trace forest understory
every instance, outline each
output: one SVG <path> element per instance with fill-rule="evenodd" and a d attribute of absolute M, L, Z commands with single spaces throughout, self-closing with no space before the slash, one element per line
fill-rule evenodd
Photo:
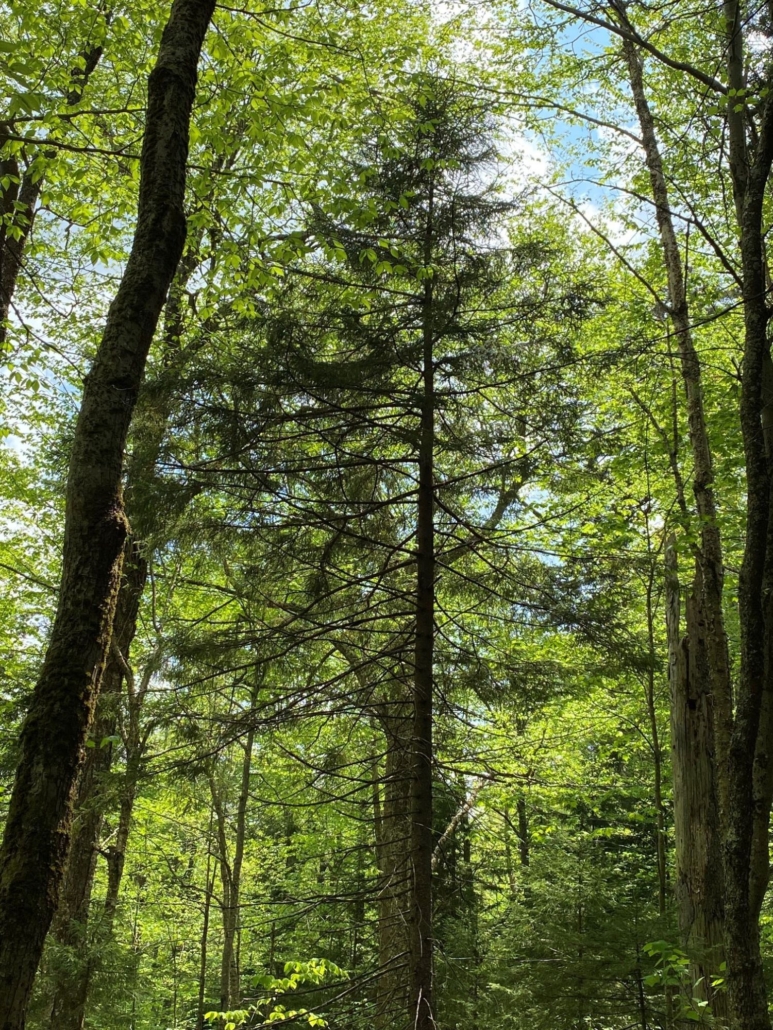
<path fill-rule="evenodd" d="M 0 0 L 0 821 L 0 1030 L 231 1030 L 289 1026 L 370 1030 L 772 1030 L 773 977 L 770 822 L 773 788 L 773 283 L 767 255 L 773 212 L 773 4 L 770 0 L 288 1 Z"/>

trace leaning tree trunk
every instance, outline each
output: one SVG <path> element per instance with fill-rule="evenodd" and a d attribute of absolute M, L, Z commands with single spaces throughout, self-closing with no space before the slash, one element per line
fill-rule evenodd
<path fill-rule="evenodd" d="M 115 736 L 123 673 L 116 659 L 111 657 L 106 665 L 92 737 L 94 747 L 88 749 L 79 775 L 71 846 L 66 866 L 59 906 L 53 922 L 52 933 L 59 944 L 77 950 L 76 961 L 60 971 L 53 986 L 50 1022 L 51 1030 L 82 1030 L 90 977 L 91 960 L 88 933 L 88 926 L 94 874 L 104 813 L 103 781 L 112 766 L 113 745 L 103 746 L 104 739 Z M 135 633 L 141 597 L 146 575 L 146 563 L 134 542 L 129 542 L 124 560 L 122 581 L 114 623 L 114 638 L 122 653 L 127 656 Z"/>
<path fill-rule="evenodd" d="M 134 425 L 139 419 L 141 430 L 134 434 L 133 448 L 125 476 L 126 511 L 135 530 L 126 547 L 113 631 L 114 644 L 105 666 L 93 735 L 97 746 L 88 750 L 79 776 L 74 813 L 73 834 L 67 862 L 59 909 L 53 922 L 53 934 L 60 943 L 81 950 L 81 962 L 74 971 L 63 969 L 54 982 L 50 1010 L 51 1030 L 80 1030 L 84 1022 L 86 1001 L 96 960 L 82 961 L 90 940 L 87 930 L 91 892 L 104 815 L 101 781 L 111 767 L 115 748 L 102 748 L 101 741 L 116 734 L 118 708 L 124 676 L 121 660 L 129 663 L 149 563 L 142 542 L 135 537 L 138 531 L 145 537 L 157 527 L 156 507 L 149 496 L 158 457 L 171 412 L 171 392 L 168 386 L 159 394 L 145 390 L 139 398 Z M 180 365 L 184 326 L 183 303 L 184 289 L 199 263 L 200 232 L 181 259 L 164 310 L 163 361 L 173 372 Z M 102 937 L 109 933 L 123 871 L 123 858 L 127 844 L 139 771 L 139 755 L 128 763 L 121 795 L 117 841 L 108 854 L 108 888 L 105 904 L 105 916 L 99 928 Z"/>
<path fill-rule="evenodd" d="M 25 250 L 32 230 L 44 179 L 30 161 L 26 168 L 21 168 L 18 157 L 14 154 L 0 160 L 0 179 L 7 177 L 9 184 L 5 190 L 0 189 L 0 247 L 0 348 L 6 342 L 7 326 L 20 273 L 23 266 Z M 70 87 L 67 96 L 67 104 L 72 107 L 80 102 L 89 79 L 100 61 L 103 49 L 99 46 L 83 50 L 80 54 L 82 64 L 72 69 Z M 0 124 L 0 149 L 8 142 L 11 126 Z"/>
<path fill-rule="evenodd" d="M 175 0 L 148 87 L 148 107 L 141 159 L 138 221 L 131 252 L 92 368 L 86 380 L 73 445 L 68 478 L 62 574 L 57 611 L 47 652 L 21 736 L 20 757 L 0 857 L 0 1029 L 19 1030 L 24 1026 L 27 1003 L 49 925 L 56 909 L 69 841 L 74 788 L 109 648 L 128 526 L 123 509 L 121 478 L 125 443 L 147 356 L 163 304 L 183 249 L 186 229 L 184 202 L 189 126 L 201 46 L 214 8 L 214 0 Z"/>
<path fill-rule="evenodd" d="M 40 180 L 34 179 L 30 171 L 22 171 L 15 156 L 0 160 L 0 177 L 12 177 L 12 182 L 0 197 L 0 347 L 6 342 L 7 325 L 19 276 L 22 266 L 25 247 L 32 229 L 42 184 Z M 0 125 L 0 148 L 5 142 L 6 130 Z"/>

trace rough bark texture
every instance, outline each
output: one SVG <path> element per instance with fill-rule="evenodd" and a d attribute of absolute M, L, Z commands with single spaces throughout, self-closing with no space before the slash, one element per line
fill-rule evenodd
<path fill-rule="evenodd" d="M 69 841 L 74 789 L 95 701 L 108 654 L 128 526 L 123 510 L 121 476 L 125 443 L 150 344 L 185 241 L 184 198 L 189 125 L 200 52 L 215 0 L 175 0 L 161 43 L 158 61 L 149 79 L 147 119 L 143 143 L 137 229 L 125 272 L 111 308 L 92 370 L 87 377 L 73 443 L 67 491 L 62 577 L 57 611 L 49 645 L 21 736 L 21 753 L 0 858 L 0 1028 L 18 1030 L 24 1026 L 27 1003 L 49 925 L 56 909 Z"/>
<path fill-rule="evenodd" d="M 748 148 L 746 114 L 728 105 L 729 158 L 740 237 L 744 323 L 744 350 L 740 413 L 745 457 L 747 492 L 746 532 L 743 562 L 739 576 L 740 670 L 735 711 L 727 759 L 728 802 L 724 843 L 727 977 L 732 1027 L 736 1030 L 771 1030 L 760 950 L 757 904 L 761 903 L 762 883 L 758 864 L 761 850 L 766 854 L 771 797 L 754 796 L 756 791 L 769 789 L 770 777 L 767 767 L 769 742 L 761 737 L 769 717 L 771 685 L 766 677 L 770 647 L 770 592 L 773 587 L 773 554 L 771 550 L 771 486 L 763 425 L 765 402 L 763 383 L 768 346 L 763 202 L 773 160 L 773 105 L 768 98 L 763 106 L 752 151 Z M 737 2 L 725 2 L 727 79 L 731 89 L 745 86 L 742 10 Z"/>
<path fill-rule="evenodd" d="M 706 667 L 705 628 L 701 623 L 699 607 L 700 585 L 696 583 L 686 606 L 686 634 L 682 636 L 680 621 L 680 596 L 673 542 L 667 552 L 667 621 L 671 699 L 671 737 L 674 792 L 675 861 L 675 894 L 681 941 L 690 959 L 691 994 L 709 1002 L 716 1019 L 725 1020 L 727 1016 L 725 993 L 711 990 L 712 978 L 720 977 L 723 959 L 724 910 L 723 873 L 713 743 L 713 706 Z"/>
<path fill-rule="evenodd" d="M 726 1018 L 726 995 L 711 991 L 711 976 L 721 976 L 724 912 L 721 858 L 721 813 L 727 808 L 727 784 L 722 772 L 728 751 L 732 711 L 730 668 L 723 605 L 724 562 L 714 494 L 711 449 L 703 402 L 700 359 L 693 342 L 682 262 L 654 121 L 644 89 L 642 66 L 636 45 L 626 40 L 624 48 L 655 208 L 669 291 L 669 314 L 680 359 L 693 463 L 693 490 L 701 540 L 696 552 L 692 594 L 686 610 L 686 637 L 681 640 L 678 581 L 675 564 L 669 569 L 668 627 L 675 807 L 674 814 L 677 857 L 676 893 L 681 936 L 691 959 L 691 972 L 697 995 L 711 1002 L 714 1015 L 721 1021 Z"/>
<path fill-rule="evenodd" d="M 123 672 L 116 659 L 112 656 L 106 664 L 94 727 L 91 736 L 95 746 L 87 750 L 78 781 L 72 838 L 59 905 L 51 931 L 59 944 L 79 950 L 82 961 L 58 976 L 54 984 L 50 1020 L 51 1030 L 81 1030 L 85 1016 L 85 1009 L 91 975 L 91 958 L 89 954 L 88 926 L 94 875 L 104 814 L 103 778 L 111 769 L 114 747 L 101 745 L 105 738 L 115 736 Z M 130 542 L 124 559 L 123 576 L 114 623 L 114 640 L 126 657 L 135 634 L 141 596 L 146 576 L 146 563 L 135 544 Z"/>
<path fill-rule="evenodd" d="M 378 916 L 379 977 L 376 983 L 376 1001 L 375 1028 L 379 1030 L 404 1026 L 408 1000 L 408 978 L 406 974 L 410 944 L 410 808 L 411 790 L 410 771 L 412 722 L 407 690 L 402 684 L 394 683 L 391 697 L 379 706 L 379 715 L 385 743 L 384 771 L 382 777 L 374 776 L 374 812 L 376 832 L 376 854 L 379 877 L 377 902 Z"/>
<path fill-rule="evenodd" d="M 433 968 L 432 906 L 433 800 L 433 696 L 435 557 L 434 540 L 434 379 L 432 312 L 433 308 L 432 285 L 429 281 L 425 287 L 423 319 L 423 393 L 420 431 L 417 530 L 417 574 L 415 662 L 413 692 L 414 713 L 412 751 L 411 839 L 411 923 L 409 1025 L 418 1030 L 430 1030 L 435 1026 L 432 992 Z M 427 240 L 427 265 L 431 256 L 432 200 L 430 195 Z"/>
<path fill-rule="evenodd" d="M 707 673 L 717 710 L 716 744 L 720 758 L 727 754 L 732 706 L 729 660 L 722 599 L 724 579 L 724 564 L 713 484 L 713 466 L 709 435 L 704 408 L 700 359 L 693 341 L 681 254 L 674 226 L 667 185 L 653 119 L 644 90 L 641 60 L 634 45 L 627 41 L 624 46 L 655 207 L 669 290 L 669 313 L 679 354 L 685 396 L 691 450 L 694 464 L 693 490 L 700 527 L 700 545 L 696 558 L 700 581 L 699 602 L 706 628 Z M 718 785 L 721 797 L 723 786 L 721 779 Z"/>
<path fill-rule="evenodd" d="M 140 773 L 141 709 L 145 694 L 140 685 L 141 696 L 130 696 L 127 761 L 119 802 L 119 821 L 116 838 L 106 855 L 108 863 L 108 887 L 104 908 L 95 931 L 88 933 L 89 903 L 95 860 L 99 850 L 105 805 L 100 795 L 100 776 L 111 769 L 114 748 L 88 749 L 80 775 L 75 806 L 74 830 L 65 875 L 62 897 L 52 930 L 59 943 L 92 947 L 110 933 L 118 899 L 137 786 Z M 98 742 L 116 734 L 118 709 L 125 674 L 121 661 L 129 664 L 147 572 L 147 562 L 141 543 L 132 537 L 126 548 L 113 632 L 114 649 L 108 658 L 101 687 L 97 721 L 91 736 Z M 135 531 L 146 533 L 157 527 L 157 508 L 150 497 L 155 468 L 170 413 L 170 390 L 141 392 L 134 420 L 134 444 L 125 475 L 126 510 Z M 50 1008 L 51 1030 L 82 1030 L 90 984 L 100 958 L 96 953 L 80 964 L 75 975 L 66 970 L 55 980 Z M 163 344 L 165 364 L 177 365 L 184 325 L 181 299 L 184 287 L 197 265 L 198 245 L 191 248 L 180 263 L 165 306 Z M 75 891 L 84 890 L 84 903 L 75 906 L 67 902 L 71 881 Z M 74 870 L 90 868 L 88 883 L 76 888 L 80 878 Z M 70 927 L 71 918 L 81 925 Z"/>

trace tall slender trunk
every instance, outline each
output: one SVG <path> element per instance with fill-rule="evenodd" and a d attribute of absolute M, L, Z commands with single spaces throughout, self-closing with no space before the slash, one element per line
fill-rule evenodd
<path fill-rule="evenodd" d="M 244 855 L 246 828 L 246 818 L 249 795 L 249 785 L 254 737 L 254 728 L 250 727 L 244 745 L 240 793 L 237 804 L 233 862 L 231 868 L 228 905 L 223 907 L 224 942 L 221 965 L 221 999 L 226 1010 L 240 1003 L 240 981 L 238 955 L 238 939 L 240 920 L 241 875 Z M 253 707 L 258 699 L 253 694 Z"/>
<path fill-rule="evenodd" d="M 665 816 L 662 787 L 662 754 L 656 707 L 655 690 L 656 651 L 655 644 L 655 621 L 653 592 L 655 583 L 655 562 L 652 555 L 646 593 L 648 642 L 648 670 L 645 688 L 646 700 L 653 754 L 653 797 L 656 813 L 656 855 L 658 879 L 658 910 L 660 917 L 666 914 L 667 884 L 666 842 L 665 831 Z"/>
<path fill-rule="evenodd" d="M 227 853 L 227 829 L 222 799 L 216 799 L 213 793 L 213 802 L 217 815 L 218 847 L 218 862 L 221 884 L 221 900 L 220 905 L 223 933 L 223 943 L 221 952 L 220 975 L 220 1010 L 226 1011 L 231 1009 L 233 999 L 238 988 L 238 971 L 235 967 L 234 939 L 235 933 L 233 894 L 234 890 L 232 872 Z"/>
<path fill-rule="evenodd" d="M 728 783 L 724 854 L 725 871 L 727 979 L 733 1030 L 771 1030 L 760 948 L 759 909 L 767 882 L 767 870 L 760 868 L 760 858 L 767 865 L 771 778 L 769 768 L 769 742 L 763 736 L 770 713 L 770 659 L 773 607 L 773 527 L 771 517 L 771 475 L 763 422 L 766 400 L 763 384 L 769 362 L 767 287 L 763 225 L 763 203 L 773 161 L 773 104 L 768 97 L 763 103 L 753 148 L 748 147 L 746 114 L 730 101 L 727 110 L 729 159 L 740 238 L 744 324 L 744 347 L 740 415 L 745 460 L 747 496 L 745 545 L 738 586 L 740 626 L 740 667 L 735 711 L 724 770 Z M 745 86 L 742 9 L 738 1 L 726 0 L 724 7 L 726 22 L 725 50 L 729 88 L 737 90 Z"/>
<path fill-rule="evenodd" d="M 376 984 L 376 1009 L 374 1022 L 377 1030 L 403 1026 L 408 1003 L 408 978 L 406 973 L 410 948 L 410 888 L 411 876 L 410 849 L 411 829 L 410 825 L 411 785 L 410 776 L 412 722 L 406 688 L 400 682 L 393 682 L 390 697 L 379 705 L 379 717 L 384 736 L 385 748 L 383 777 L 379 780 L 376 767 L 374 782 L 374 811 L 376 831 L 376 853 L 379 876 L 377 899 L 379 974 Z"/>
<path fill-rule="evenodd" d="M 764 380 L 771 377 L 767 331 L 766 270 L 762 220 L 764 195 L 773 160 L 773 103 L 764 100 L 751 149 L 747 140 L 748 120 L 746 108 L 730 99 L 727 105 L 728 155 L 740 240 L 744 326 L 744 352 L 740 412 L 747 485 L 746 535 L 739 582 L 740 668 L 734 708 L 727 668 L 727 647 L 722 620 L 722 553 L 711 486 L 710 453 L 700 445 L 701 412 L 697 357 L 691 352 L 682 271 L 669 211 L 667 191 L 652 121 L 643 91 L 640 60 L 634 44 L 625 43 L 630 75 L 648 164 L 671 293 L 671 315 L 681 355 L 695 468 L 695 497 L 702 525 L 692 617 L 699 639 L 692 641 L 690 605 L 687 612 L 691 669 L 698 661 L 708 666 L 713 706 L 713 739 L 724 879 L 724 933 L 730 1025 L 736 1030 L 771 1030 L 759 943 L 759 911 L 767 884 L 769 816 L 773 788 L 768 737 L 771 719 L 770 678 L 773 623 L 773 527 L 770 522 L 772 467 L 765 438 L 766 406 Z M 738 0 L 724 0 L 726 31 L 723 44 L 729 88 L 740 97 L 745 86 L 742 9 Z"/>
<path fill-rule="evenodd" d="M 417 526 L 417 576 L 415 664 L 413 688 L 414 713 L 412 751 L 411 840 L 412 883 L 409 1017 L 415 1030 L 430 1030 L 435 1026 L 432 991 L 433 967 L 432 909 L 433 735 L 434 600 L 435 586 L 434 503 L 434 365 L 433 294 L 432 279 L 425 282 L 423 308 L 423 392 L 421 408 Z M 430 266 L 432 242 L 432 195 L 430 191 L 425 264 Z"/>
<path fill-rule="evenodd" d="M 211 852 L 207 857 L 206 889 L 204 897 L 204 918 L 201 925 L 201 943 L 199 951 L 199 994 L 196 1006 L 196 1030 L 204 1030 L 204 1019 L 207 979 L 207 947 L 209 931 L 209 915 L 212 905 L 212 893 L 214 889 L 214 873 L 210 871 Z"/>
<path fill-rule="evenodd" d="M 223 946 L 221 954 L 220 1003 L 222 1011 L 229 1010 L 240 1003 L 240 982 L 237 941 L 239 932 L 241 879 L 246 835 L 246 819 L 249 796 L 249 785 L 254 737 L 254 728 L 250 727 L 244 743 L 244 755 L 242 763 L 239 796 L 237 801 L 233 859 L 229 859 L 228 824 L 225 803 L 217 784 L 214 771 L 210 769 L 209 780 L 217 830 L 218 850 L 217 858 L 220 871 L 222 895 L 220 904 L 223 929 Z M 257 702 L 257 686 L 252 694 L 252 708 Z"/>
<path fill-rule="evenodd" d="M 714 1014 L 720 1021 L 726 1017 L 726 995 L 712 991 L 711 980 L 721 974 L 724 911 L 721 857 L 721 814 L 726 808 L 727 785 L 720 768 L 728 749 L 733 703 L 723 605 L 724 562 L 714 496 L 712 455 L 703 402 L 701 363 L 692 336 L 683 267 L 654 120 L 645 94 L 641 59 L 635 44 L 627 40 L 623 43 L 653 198 L 669 290 L 668 309 L 681 366 L 694 471 L 693 490 L 700 529 L 700 543 L 696 551 L 692 594 L 686 610 L 686 639 L 681 639 L 678 577 L 675 564 L 669 568 L 668 620 L 672 703 L 671 708 L 675 806 L 674 812 L 677 858 L 677 901 L 681 936 L 691 959 L 691 971 L 698 995 L 711 1002 Z"/>
<path fill-rule="evenodd" d="M 214 0 L 175 0 L 162 38 L 157 63 L 149 78 L 147 117 L 141 158 L 138 221 L 130 255 L 90 373 L 86 380 L 74 437 L 67 487 L 62 576 L 56 615 L 47 652 L 22 732 L 19 763 L 0 855 L 0 1029 L 23 1029 L 31 987 L 59 895 L 69 841 L 76 779 L 109 649 L 128 527 L 123 508 L 121 480 L 125 442 L 152 338 L 185 241 L 184 201 L 189 125 L 201 48 L 214 7 Z"/>
<path fill-rule="evenodd" d="M 374 766 L 373 795 L 376 853 L 379 882 L 377 895 L 379 974 L 376 983 L 375 1030 L 405 1026 L 405 1012 L 410 1012 L 410 1026 L 414 1025 L 416 1013 L 414 1004 L 408 1005 L 414 968 L 414 957 L 422 947 L 415 939 L 416 924 L 412 914 L 414 877 L 412 817 L 416 770 L 415 687 L 408 684 L 406 678 L 392 680 L 386 695 L 377 707 L 379 723 L 384 735 L 384 773 L 379 777 L 378 763 Z M 502 489 L 496 505 L 483 527 L 485 532 L 494 531 L 523 484 L 522 478 L 516 478 L 510 485 Z M 443 565 L 449 566 L 469 552 L 471 544 L 466 541 L 444 552 Z M 432 832 L 426 835 L 426 845 L 430 847 L 430 867 L 433 861 Z M 427 765 L 422 763 L 421 772 L 426 775 Z M 434 599 L 434 557 L 433 553 L 433 595 Z M 433 645 L 434 649 L 434 617 L 433 613 Z M 432 715 L 430 703 L 430 730 Z"/>
<path fill-rule="evenodd" d="M 681 254 L 674 226 L 666 179 L 652 115 L 644 90 L 641 60 L 634 44 L 626 41 L 624 45 L 634 101 L 640 125 L 645 156 L 655 208 L 669 290 L 669 313 L 679 354 L 685 395 L 690 443 L 693 460 L 693 490 L 700 527 L 700 544 L 696 556 L 696 564 L 700 569 L 700 602 L 706 627 L 705 640 L 708 661 L 707 674 L 719 717 L 715 735 L 719 757 L 727 754 L 732 706 L 732 697 L 727 640 L 722 600 L 724 577 L 724 563 L 713 484 L 713 466 L 709 434 L 704 411 L 701 362 L 693 341 Z M 720 803 L 723 808 L 722 792 L 727 789 L 719 781 Z"/>
<path fill-rule="evenodd" d="M 119 816 L 114 843 L 107 851 L 108 880 L 104 903 L 104 912 L 101 930 L 105 939 L 111 935 L 116 915 L 125 865 L 125 861 L 141 770 L 143 747 L 139 744 L 127 754 L 127 764 L 123 780 L 119 805 Z"/>

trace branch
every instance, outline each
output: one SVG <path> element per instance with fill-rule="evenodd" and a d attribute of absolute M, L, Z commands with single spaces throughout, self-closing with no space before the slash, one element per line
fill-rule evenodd
<path fill-rule="evenodd" d="M 569 15 L 600 27 L 621 38 L 635 44 L 649 53 L 662 63 L 671 68 L 688 74 L 713 91 L 723 95 L 727 95 L 727 87 L 714 77 L 705 73 L 693 65 L 670 57 L 657 47 L 639 34 L 630 24 L 627 28 L 557 0 L 544 0 L 548 5 Z"/>
<path fill-rule="evenodd" d="M 453 835 L 460 824 L 474 806 L 475 802 L 487 780 L 482 778 L 472 789 L 463 803 L 455 814 L 437 843 L 432 856 L 432 873 L 438 872 L 443 855 L 444 846 Z"/>
<path fill-rule="evenodd" d="M 38 586 L 40 586 L 54 593 L 58 593 L 60 588 L 39 577 L 21 571 L 5 563 L 0 562 L 0 568 L 4 569 Z"/>

